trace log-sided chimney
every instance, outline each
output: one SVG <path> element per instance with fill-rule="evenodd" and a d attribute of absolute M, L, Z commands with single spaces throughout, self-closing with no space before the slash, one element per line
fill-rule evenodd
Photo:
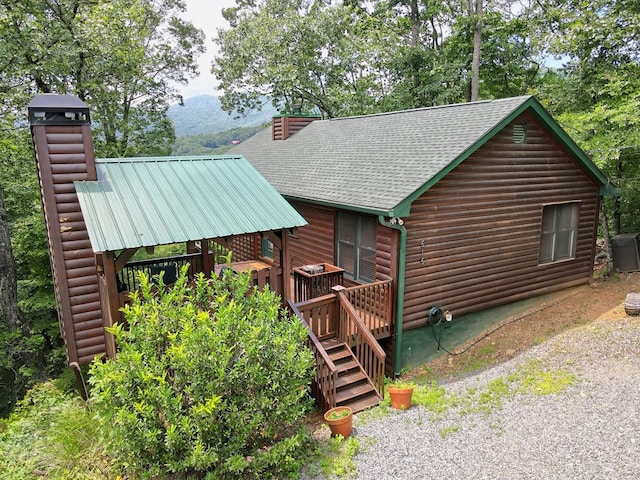
<path fill-rule="evenodd" d="M 36 96 L 28 106 L 29 118 L 37 163 L 48 238 L 50 258 L 61 330 L 65 343 L 68 363 L 87 364 L 97 355 L 106 353 L 105 335 L 95 259 L 73 181 L 79 180 L 96 180 L 95 158 L 91 132 L 89 109 L 80 99 L 71 95 L 44 94 Z"/>
<path fill-rule="evenodd" d="M 274 116 L 272 120 L 272 140 L 285 140 L 301 130 L 310 123 L 320 118 L 320 116 L 310 115 L 305 115 L 301 113 L 301 105 L 297 104 L 294 107 L 294 114 Z"/>

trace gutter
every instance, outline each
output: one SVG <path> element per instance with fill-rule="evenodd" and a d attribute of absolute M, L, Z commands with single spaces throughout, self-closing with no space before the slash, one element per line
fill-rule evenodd
<path fill-rule="evenodd" d="M 393 217 L 388 222 L 382 214 L 378 217 L 380 225 L 396 230 L 400 232 L 400 240 L 398 274 L 397 291 L 396 314 L 396 339 L 394 351 L 394 364 L 393 368 L 394 376 L 399 376 L 402 365 L 401 359 L 402 345 L 403 321 L 406 260 L 407 231 L 401 218 Z"/>

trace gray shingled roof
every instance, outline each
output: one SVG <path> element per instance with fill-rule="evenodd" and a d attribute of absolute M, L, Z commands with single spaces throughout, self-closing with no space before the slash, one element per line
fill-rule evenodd
<path fill-rule="evenodd" d="M 358 210 L 398 215 L 397 207 L 404 202 L 404 214 L 408 213 L 405 201 L 457 161 L 461 161 L 528 106 L 545 111 L 531 95 L 518 97 L 347 118 L 315 121 L 293 136 L 284 141 L 272 141 L 270 128 L 260 132 L 233 149 L 233 153 L 242 154 L 285 197 L 302 199 L 332 205 L 339 205 Z"/>

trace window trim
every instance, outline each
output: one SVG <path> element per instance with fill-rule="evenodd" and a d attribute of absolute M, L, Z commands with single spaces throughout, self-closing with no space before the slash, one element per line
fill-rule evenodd
<path fill-rule="evenodd" d="M 579 226 L 581 201 L 570 201 L 566 202 L 558 202 L 543 204 L 542 207 L 540 221 L 539 247 L 538 258 L 538 265 L 547 265 L 574 260 L 576 256 L 577 241 Z M 572 224 L 571 228 L 572 236 L 571 240 L 570 253 L 568 257 L 557 258 L 558 242 L 558 234 L 559 232 L 557 223 L 558 221 L 558 207 L 563 207 L 570 206 L 573 208 L 572 215 Z M 552 233 L 554 239 L 553 241 L 551 258 L 544 261 L 541 257 L 543 249 L 543 236 L 546 233 Z M 552 232 L 543 232 L 545 210 L 550 207 L 554 207 L 555 211 L 554 216 L 554 227 Z"/>
<path fill-rule="evenodd" d="M 374 278 L 363 277 L 361 271 L 362 251 L 372 252 L 376 259 L 376 247 L 371 248 L 361 245 L 362 227 L 362 219 L 370 220 L 375 229 L 375 234 L 374 245 L 377 240 L 377 220 L 375 217 L 348 211 L 337 211 L 335 225 L 335 255 L 336 265 L 344 269 L 344 275 L 348 278 L 357 282 L 370 283 L 375 281 L 375 260 L 374 261 Z M 342 240 L 340 228 L 340 215 L 349 215 L 355 217 L 356 226 L 353 246 L 347 242 Z M 342 244 L 349 244 L 353 249 L 354 254 L 353 263 L 354 272 L 348 271 L 345 267 L 341 265 L 342 249 Z"/>

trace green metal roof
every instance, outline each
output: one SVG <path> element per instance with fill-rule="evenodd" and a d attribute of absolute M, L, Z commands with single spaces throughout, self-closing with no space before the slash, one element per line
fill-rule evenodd
<path fill-rule="evenodd" d="M 96 159 L 97 181 L 76 181 L 75 186 L 94 252 L 99 252 L 158 245 L 297 227 L 307 223 L 287 202 L 241 155 L 229 156 Z"/>

